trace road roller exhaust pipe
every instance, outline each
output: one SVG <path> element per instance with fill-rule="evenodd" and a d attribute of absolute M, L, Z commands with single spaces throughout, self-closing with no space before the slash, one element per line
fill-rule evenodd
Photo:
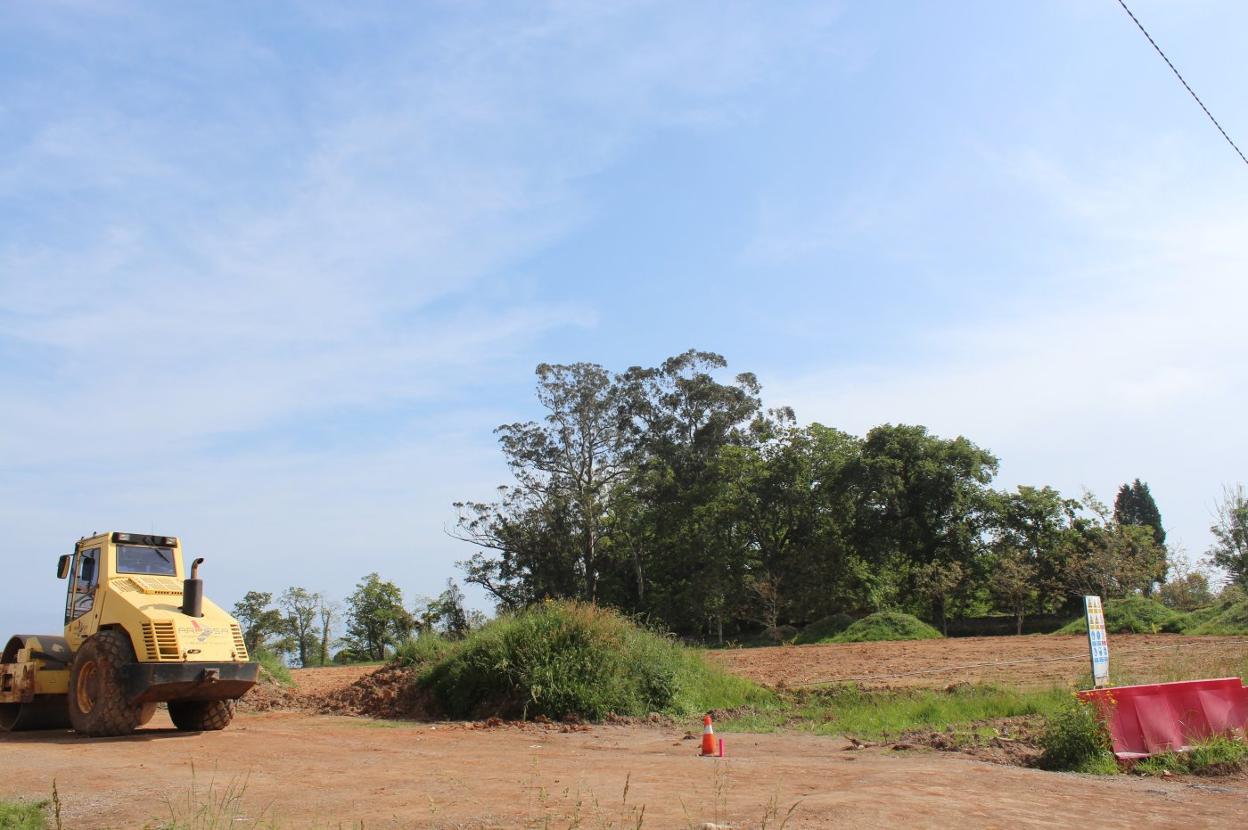
<path fill-rule="evenodd" d="M 198 568 L 204 561 L 204 557 L 194 559 L 191 568 L 190 577 L 184 580 L 182 612 L 188 616 L 197 618 L 203 616 L 203 582 L 198 576 Z"/>

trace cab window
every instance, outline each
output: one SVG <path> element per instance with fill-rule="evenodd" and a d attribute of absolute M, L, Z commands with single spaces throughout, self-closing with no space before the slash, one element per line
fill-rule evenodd
<path fill-rule="evenodd" d="M 117 545 L 117 569 L 119 573 L 160 575 L 174 576 L 176 572 L 172 548 L 162 547 Z"/>
<path fill-rule="evenodd" d="M 99 580 L 100 547 L 81 550 L 75 561 L 75 566 L 71 577 L 72 581 L 66 611 L 66 619 L 67 623 L 90 611 L 93 606 L 94 592 Z"/>

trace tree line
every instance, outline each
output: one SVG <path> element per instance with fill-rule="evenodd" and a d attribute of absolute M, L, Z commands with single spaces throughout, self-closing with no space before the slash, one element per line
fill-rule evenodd
<path fill-rule="evenodd" d="M 1088 493 L 1074 500 L 1045 485 L 993 489 L 999 459 L 965 437 L 943 438 L 918 425 L 884 424 L 859 437 L 818 423 L 799 425 L 791 408 L 763 408 L 759 382 L 750 372 L 721 381 L 727 362 L 715 353 L 692 350 L 652 367 L 613 372 L 595 364 L 539 365 L 535 376 L 543 420 L 504 424 L 495 431 L 513 478 L 492 502 L 459 501 L 455 535 L 477 549 L 462 565 L 468 582 L 479 585 L 505 610 L 550 598 L 572 598 L 611 605 L 689 637 L 718 639 L 764 628 L 803 625 L 830 614 L 898 608 L 945 626 L 951 618 L 997 613 L 1013 615 L 1019 630 L 1030 613 L 1077 613 L 1080 596 L 1160 595 L 1170 601 L 1195 602 L 1210 592 L 1202 572 L 1172 573 L 1161 515 L 1144 481 L 1123 484 L 1111 509 Z M 1242 583 L 1247 583 L 1248 506 L 1241 488 L 1223 507 L 1212 561 Z"/>
<path fill-rule="evenodd" d="M 341 603 L 300 587 L 290 587 L 275 597 L 272 592 L 250 591 L 232 608 L 243 629 L 246 647 L 254 655 L 266 650 L 302 667 L 325 665 L 331 662 L 383 661 L 403 640 L 426 633 L 457 639 L 482 622 L 480 613 L 465 608 L 463 592 L 450 579 L 440 596 L 418 602 L 411 611 L 406 607 L 401 590 L 395 583 L 381 579 L 377 573 L 370 573 L 358 583 L 354 592 Z"/>

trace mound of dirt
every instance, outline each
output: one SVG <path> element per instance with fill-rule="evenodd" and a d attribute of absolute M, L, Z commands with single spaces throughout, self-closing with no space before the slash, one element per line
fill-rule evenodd
<path fill-rule="evenodd" d="M 319 713 L 394 719 L 420 719 L 429 716 L 428 694 L 417 688 L 414 682 L 415 669 L 393 665 L 386 665 L 346 686 L 308 696 L 308 704 Z"/>
<path fill-rule="evenodd" d="M 296 686 L 286 686 L 269 682 L 260 682 L 239 701 L 239 708 L 245 711 L 284 710 L 378 718 L 403 719 L 420 719 L 427 715 L 424 694 L 417 690 L 412 682 L 415 669 L 388 665 L 361 674 L 319 670 L 299 671 L 295 676 Z"/>
<path fill-rule="evenodd" d="M 240 711 L 250 711 L 259 712 L 275 710 L 300 710 L 304 709 L 303 695 L 295 688 L 274 683 L 261 682 L 248 691 L 238 702 L 237 707 Z"/>

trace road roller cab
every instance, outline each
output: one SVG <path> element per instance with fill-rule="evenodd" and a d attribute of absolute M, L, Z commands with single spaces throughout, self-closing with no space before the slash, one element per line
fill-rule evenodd
<path fill-rule="evenodd" d="M 231 720 L 235 702 L 258 680 L 258 665 L 249 661 L 239 623 L 204 596 L 196 558 L 188 574 L 177 537 L 114 532 L 81 538 L 72 552 L 59 558 L 57 576 L 67 580 L 63 635 L 16 635 L 9 640 L 0 659 L 0 731 L 71 726 L 87 735 L 125 735 L 152 717 L 157 703 L 167 702 L 175 727 L 191 730 L 221 729 Z"/>

